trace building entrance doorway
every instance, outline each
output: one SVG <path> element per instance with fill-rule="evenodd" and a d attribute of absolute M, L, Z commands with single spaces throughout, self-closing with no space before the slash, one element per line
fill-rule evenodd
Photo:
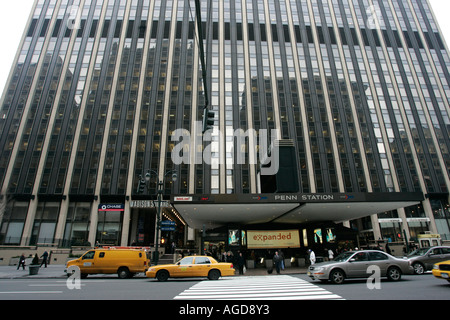
<path fill-rule="evenodd" d="M 150 246 L 154 245 L 155 233 L 156 210 L 152 208 L 145 208 L 143 209 L 136 209 L 132 210 L 132 222 L 130 225 L 130 234 L 129 243 L 133 246 Z"/>

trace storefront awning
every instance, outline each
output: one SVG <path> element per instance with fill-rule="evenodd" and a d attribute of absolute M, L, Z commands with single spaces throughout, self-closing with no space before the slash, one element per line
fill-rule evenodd
<path fill-rule="evenodd" d="M 173 195 L 170 202 L 191 228 L 201 229 L 205 225 L 207 230 L 228 224 L 255 224 L 272 222 L 277 223 L 296 224 L 308 222 L 329 221 L 337 223 L 414 205 L 423 200 L 423 193 L 352 193 L 306 194 L 301 193 L 297 194 L 249 194 Z"/>

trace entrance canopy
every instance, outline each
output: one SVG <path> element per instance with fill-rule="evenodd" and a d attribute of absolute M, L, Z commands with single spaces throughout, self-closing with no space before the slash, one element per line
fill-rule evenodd
<path fill-rule="evenodd" d="M 172 195 L 171 203 L 191 228 L 201 229 L 204 224 L 207 230 L 232 223 L 241 224 L 256 224 L 272 222 L 277 223 L 296 224 L 308 222 L 331 221 L 337 223 L 414 205 L 420 203 L 423 199 L 423 193 L 330 193 L 324 194 L 298 193 L 293 194 L 225 194 L 195 195 Z"/>

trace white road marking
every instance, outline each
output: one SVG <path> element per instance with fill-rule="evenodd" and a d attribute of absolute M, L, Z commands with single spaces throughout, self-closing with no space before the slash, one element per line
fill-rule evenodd
<path fill-rule="evenodd" d="M 274 300 L 297 300 L 338 299 L 344 299 L 343 298 L 307 281 L 286 275 L 276 276 L 229 277 L 223 278 L 217 281 L 203 281 L 196 284 L 178 295 L 173 299 L 188 300 L 196 299 L 201 300 L 209 300 L 214 299 L 218 300 L 227 299 L 253 300 L 254 299 L 261 300 L 265 299 Z"/>

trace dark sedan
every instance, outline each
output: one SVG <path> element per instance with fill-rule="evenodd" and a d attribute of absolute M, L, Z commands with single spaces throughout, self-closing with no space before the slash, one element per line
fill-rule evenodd
<path fill-rule="evenodd" d="M 433 269 L 433 265 L 439 262 L 445 261 L 450 259 L 450 246 L 436 246 L 429 248 L 421 248 L 416 250 L 407 256 L 407 257 L 414 269 L 414 274 L 422 274 L 428 271 Z"/>

